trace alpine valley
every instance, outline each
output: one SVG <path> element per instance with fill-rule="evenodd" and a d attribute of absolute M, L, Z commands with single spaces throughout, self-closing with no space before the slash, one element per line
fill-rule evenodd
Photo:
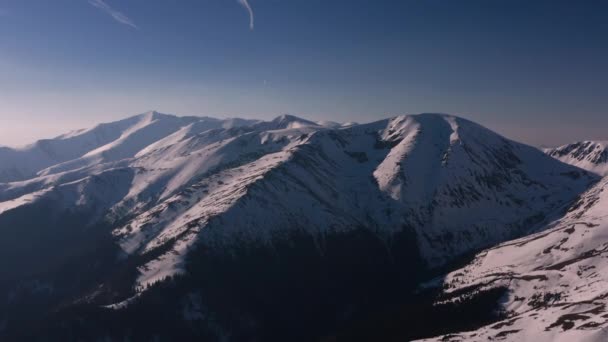
<path fill-rule="evenodd" d="M 270 121 L 184 117 L 149 112 L 126 119 L 70 133 L 21 148 L 0 147 L 0 335 L 2 341 L 432 341 L 608 341 L 608 190 L 608 143 L 588 141 L 544 151 L 507 139 L 471 121 L 445 114 L 402 115 L 366 124 L 314 122 L 286 114 Z"/>

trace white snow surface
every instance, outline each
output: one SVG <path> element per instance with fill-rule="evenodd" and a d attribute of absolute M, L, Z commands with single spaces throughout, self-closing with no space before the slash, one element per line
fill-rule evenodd
<path fill-rule="evenodd" d="M 579 168 L 562 163 L 531 147 L 511 141 L 465 119 L 443 114 L 404 115 L 367 124 L 342 126 L 322 122 L 317 123 L 289 115 L 265 122 L 236 119 L 223 120 L 208 118 L 180 117 L 150 112 L 131 118 L 37 143 L 23 150 L 0 149 L 0 215 L 45 199 L 66 211 L 81 208 L 95 212 L 91 219 L 101 219 L 117 225 L 113 232 L 125 254 L 144 254 L 157 250 L 166 250 L 153 260 L 139 266 L 140 275 L 135 286 L 139 288 L 184 271 L 187 253 L 195 246 L 219 247 L 227 252 L 243 243 L 271 245 L 275 238 L 301 232 L 313 234 L 322 252 L 324 235 L 365 226 L 386 239 L 407 228 L 415 233 L 422 256 L 429 265 L 440 265 L 458 255 L 499 243 L 542 227 L 598 178 Z"/>
<path fill-rule="evenodd" d="M 545 149 L 546 153 L 564 162 L 595 173 L 602 176 L 608 176 L 608 141 L 582 141 L 553 148 Z"/>
<path fill-rule="evenodd" d="M 518 341 L 608 341 L 608 176 L 587 192 L 572 206 L 564 217 L 551 224 L 549 229 L 523 238 L 507 242 L 478 254 L 473 262 L 462 269 L 450 273 L 443 282 L 446 295 L 471 288 L 484 289 L 495 287 L 507 287 L 508 294 L 501 304 L 502 308 L 509 316 L 504 321 L 470 332 L 438 337 L 427 341 L 482 341 L 495 340 Z"/>

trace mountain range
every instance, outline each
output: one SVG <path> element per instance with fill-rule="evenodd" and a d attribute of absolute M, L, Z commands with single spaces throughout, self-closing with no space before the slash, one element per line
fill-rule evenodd
<path fill-rule="evenodd" d="M 605 192 L 608 170 L 608 143 L 584 142 L 543 150 L 513 141 L 465 119 L 447 114 L 402 115 L 366 124 L 316 122 L 285 114 L 270 121 L 176 116 L 150 112 L 38 142 L 20 149 L 0 147 L 0 299 L 0 339 L 9 341 L 100 340 L 166 341 L 177 340 L 244 341 L 398 340 L 431 339 L 440 341 L 501 340 L 606 340 L 603 328 L 608 325 L 604 285 L 606 206 Z"/>

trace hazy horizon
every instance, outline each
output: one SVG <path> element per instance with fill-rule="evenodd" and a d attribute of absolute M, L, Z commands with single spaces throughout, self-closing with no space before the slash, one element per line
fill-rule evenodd
<path fill-rule="evenodd" d="M 283 114 L 288 114 L 313 121 L 333 121 L 341 123 L 349 122 L 344 120 L 334 120 L 323 117 L 316 117 L 301 115 L 294 113 L 277 113 L 268 115 L 256 116 L 212 115 L 188 113 L 182 114 L 156 110 L 146 110 L 131 114 L 119 115 L 108 115 L 108 119 L 97 122 L 90 122 L 82 121 L 82 124 L 65 125 L 64 121 L 54 125 L 50 124 L 44 127 L 33 126 L 27 123 L 23 123 L 21 129 L 17 129 L 13 132 L 0 127 L 0 147 L 23 148 L 40 140 L 53 139 L 65 134 L 80 130 L 84 130 L 92 128 L 99 124 L 107 123 L 121 120 L 138 115 L 153 111 L 163 114 L 182 116 L 210 117 L 221 119 L 232 118 L 253 119 L 269 121 Z M 555 147 L 576 141 L 589 140 L 608 140 L 599 136 L 596 138 L 585 138 L 559 141 L 559 136 L 555 144 L 536 143 L 525 140 L 526 133 L 532 135 L 539 127 L 527 127 L 511 126 L 505 125 L 501 127 L 493 127 L 486 123 L 474 120 L 465 115 L 452 113 L 440 113 L 458 116 L 475 122 L 504 136 L 510 139 L 538 147 Z M 368 121 L 357 121 L 358 125 L 401 115 L 412 115 L 432 112 L 421 112 L 419 113 L 406 113 L 388 114 L 383 117 L 377 117 Z M 6 137 L 14 136 L 14 142 L 8 143 L 4 141 Z M 12 127 L 20 127 L 20 123 L 13 123 Z M 583 135 L 585 132 L 585 128 L 581 129 Z M 513 137 L 519 134 L 522 138 Z"/>
<path fill-rule="evenodd" d="M 379 3 L 362 0 L 304 1 L 248 0 L 181 1 L 178 5 L 165 1 L 68 0 L 44 1 L 7 0 L 0 3 L 0 123 L 0 145 L 22 145 L 102 122 L 114 121 L 152 108 L 169 113 L 268 119 L 285 112 L 316 120 L 368 122 L 404 113 L 441 112 L 466 117 L 510 138 L 533 145 L 558 145 L 579 140 L 608 139 L 605 85 L 608 80 L 608 24 L 604 17 L 608 4 L 599 2 L 543 1 L 488 2 L 484 1 L 407 1 L 387 0 Z"/>

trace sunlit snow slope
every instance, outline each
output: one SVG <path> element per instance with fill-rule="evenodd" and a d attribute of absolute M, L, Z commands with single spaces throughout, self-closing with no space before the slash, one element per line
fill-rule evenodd
<path fill-rule="evenodd" d="M 608 175 L 608 141 L 583 141 L 545 150 L 546 153 L 564 162 L 587 170 L 598 174 L 604 176 Z"/>
<path fill-rule="evenodd" d="M 565 216 L 550 225 L 547 230 L 516 240 L 505 243 L 478 254 L 474 261 L 463 269 L 450 273 L 444 281 L 445 300 L 457 300 L 491 288 L 505 287 L 508 291 L 500 305 L 506 314 L 505 320 L 472 332 L 439 337 L 438 341 L 485 341 L 489 340 L 530 341 L 602 341 L 608 340 L 608 276 L 608 178 L 604 178 L 571 206 Z"/>
<path fill-rule="evenodd" d="M 456 257 L 534 232 L 559 219 L 567 207 L 599 178 L 594 174 L 559 161 L 534 148 L 507 139 L 463 118 L 441 114 L 405 115 L 360 125 L 310 121 L 286 114 L 270 121 L 181 117 L 152 112 L 38 143 L 24 149 L 0 149 L 0 233 L 10 238 L 0 240 L 0 261 L 4 271 L 0 278 L 0 290 L 14 295 L 7 306 L 0 305 L 0 323 L 17 307 L 24 311 L 33 292 L 24 291 L 23 281 L 48 284 L 59 305 L 87 302 L 102 303 L 104 307 L 119 309 L 136 301 L 149 286 L 172 276 L 185 273 L 193 251 L 200 250 L 235 256 L 244 248 L 270 250 L 290 239 L 313 240 L 318 255 L 325 255 L 329 241 L 349 233 L 364 231 L 384 243 L 388 257 L 403 253 L 399 238 L 411 244 L 404 262 L 420 260 L 429 268 L 445 265 Z M 90 279 L 74 281 L 68 276 L 57 277 L 55 272 L 73 263 L 90 270 L 99 267 L 100 271 Z M 116 290 L 109 284 L 115 284 L 119 269 L 137 273 L 126 289 Z M 476 282 L 475 273 L 471 272 L 461 285 Z M 95 287 L 75 288 L 81 282 Z M 575 234 L 585 230 L 577 226 Z"/>
<path fill-rule="evenodd" d="M 506 139 L 472 122 L 448 115 L 430 114 L 403 116 L 342 129 L 329 129 L 312 122 L 291 116 L 282 116 L 270 122 L 232 124 L 226 129 L 226 122 L 212 119 L 180 118 L 151 112 L 110 126 L 126 127 L 112 141 L 88 151 L 80 157 L 48 167 L 29 180 L 2 184 L 0 212 L 69 190 L 55 205 L 71 208 L 89 206 L 112 222 L 127 221 L 114 231 L 125 253 L 146 253 L 171 243 L 171 250 L 142 267 L 140 282 L 146 284 L 178 271 L 188 249 L 197 241 L 229 248 L 237 235 L 253 243 L 271 243 L 273 235 L 290 230 L 303 230 L 317 236 L 333 231 L 343 231 L 362 226 L 371 227 L 386 238 L 405 229 L 414 229 L 423 258 L 431 265 L 440 264 L 455 256 L 523 234 L 546 221 L 554 212 L 581 192 L 594 178 L 583 171 L 558 162 L 535 149 Z M 103 196 L 94 188 L 90 191 L 91 176 L 99 182 L 125 185 L 118 194 Z M 92 130 L 66 139 L 88 136 Z"/>

